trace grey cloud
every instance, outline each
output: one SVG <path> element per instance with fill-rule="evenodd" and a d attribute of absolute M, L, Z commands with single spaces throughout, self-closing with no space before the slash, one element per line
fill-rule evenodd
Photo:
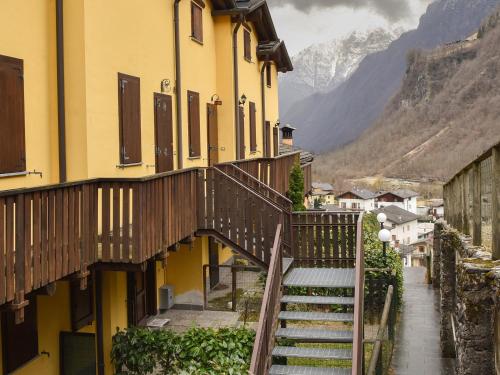
<path fill-rule="evenodd" d="M 367 8 L 375 11 L 389 20 L 394 21 L 402 19 L 410 15 L 410 8 L 408 2 L 409 0 L 268 0 L 269 6 L 280 6 L 291 5 L 300 11 L 307 12 L 314 8 L 318 9 L 331 8 L 342 6 L 356 9 L 359 8 Z"/>

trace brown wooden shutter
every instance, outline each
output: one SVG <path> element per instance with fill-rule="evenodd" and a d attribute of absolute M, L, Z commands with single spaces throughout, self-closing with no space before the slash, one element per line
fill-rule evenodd
<path fill-rule="evenodd" d="M 270 121 L 266 121 L 265 124 L 265 138 L 266 136 L 265 143 L 265 157 L 270 157 L 271 155 L 271 126 Z"/>
<path fill-rule="evenodd" d="M 245 29 L 244 30 L 244 58 L 250 61 L 252 59 L 251 48 L 251 34 L 249 30 Z"/>
<path fill-rule="evenodd" d="M 24 311 L 24 322 L 20 324 L 15 324 L 15 314 L 12 310 L 2 313 L 2 332 L 3 360 L 3 369 L 5 374 L 10 374 L 29 361 L 38 356 L 37 306 L 36 296 L 32 296 Z"/>
<path fill-rule="evenodd" d="M 202 7 L 193 1 L 191 4 L 191 27 L 192 37 L 198 41 L 203 43 L 203 26 L 202 11 Z"/>
<path fill-rule="evenodd" d="M 90 277 L 86 290 L 80 290 L 80 281 L 72 281 L 70 285 L 71 316 L 72 331 L 76 331 L 87 325 L 91 324 L 94 318 L 93 307 L 93 288 L 92 279 Z"/>
<path fill-rule="evenodd" d="M 22 172 L 26 170 L 25 147 L 25 128 L 24 105 L 24 92 L 23 61 L 18 59 L 13 58 L 0 55 L 0 157 L 0 174 L 5 173 L 9 173 Z"/>
<path fill-rule="evenodd" d="M 279 129 L 276 127 L 274 127 L 273 130 L 273 140 L 274 156 L 279 156 Z"/>
<path fill-rule="evenodd" d="M 251 102 L 249 104 L 250 127 L 250 151 L 254 153 L 257 149 L 256 128 L 256 107 L 255 103 Z"/>
<path fill-rule="evenodd" d="M 239 107 L 239 131 L 240 135 L 239 146 L 239 159 L 245 159 L 245 120 L 244 109 L 243 107 Z"/>
<path fill-rule="evenodd" d="M 271 87 L 272 85 L 272 70 L 271 65 L 267 65 L 266 68 L 266 83 L 268 87 Z"/>
<path fill-rule="evenodd" d="M 141 130 L 140 97 L 140 78 L 119 73 L 118 77 L 119 87 L 119 100 L 120 144 L 120 164 L 129 164 L 140 163 L 142 159 L 141 154 Z"/>
<path fill-rule="evenodd" d="M 199 93 L 188 91 L 188 120 L 189 128 L 188 126 L 189 136 L 188 135 L 189 143 L 189 157 L 197 157 L 201 156 L 200 137 L 200 104 Z"/>

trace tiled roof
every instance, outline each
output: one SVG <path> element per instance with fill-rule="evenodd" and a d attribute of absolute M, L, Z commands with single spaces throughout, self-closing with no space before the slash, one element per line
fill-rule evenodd
<path fill-rule="evenodd" d="M 300 151 L 300 161 L 301 165 L 302 165 L 313 162 L 314 160 L 314 156 L 311 152 L 305 151 L 297 147 L 288 145 L 286 144 L 280 144 L 279 150 L 279 154 L 281 155 L 286 154 L 293 152 Z"/>
<path fill-rule="evenodd" d="M 394 190 L 389 192 L 399 197 L 404 199 L 409 198 L 416 197 L 420 195 L 416 192 L 408 189 L 397 189 L 399 190 Z M 381 194 L 379 195 L 384 195 L 382 194 Z"/>
<path fill-rule="evenodd" d="M 352 193 L 352 194 L 357 196 L 362 199 L 366 200 L 368 199 L 372 199 L 376 197 L 376 194 L 373 192 L 369 190 L 365 189 L 360 189 L 356 188 L 351 190 L 350 190 L 343 193 L 338 196 L 340 197 L 347 193 Z"/>
<path fill-rule="evenodd" d="M 403 224 L 411 221 L 418 220 L 419 216 L 413 213 L 394 205 L 389 205 L 391 206 L 384 207 L 373 211 L 374 214 L 383 213 L 387 215 L 387 220 L 393 223 L 398 224 Z"/>
<path fill-rule="evenodd" d="M 331 191 L 333 190 L 333 186 L 330 184 L 329 183 L 313 182 L 312 185 L 313 188 L 316 189 L 320 189 L 326 191 Z"/>

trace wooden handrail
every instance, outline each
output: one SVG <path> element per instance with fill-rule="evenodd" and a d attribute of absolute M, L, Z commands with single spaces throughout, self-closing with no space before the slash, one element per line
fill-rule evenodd
<path fill-rule="evenodd" d="M 385 331 L 387 327 L 390 311 L 393 299 L 393 290 L 394 286 L 390 285 L 387 292 L 383 311 L 381 320 L 375 341 L 374 347 L 372 352 L 368 370 L 367 375 L 374 375 L 376 370 L 377 364 L 379 360 L 379 356 L 381 355 L 381 351 L 382 343 L 384 340 Z"/>
<path fill-rule="evenodd" d="M 363 231 L 363 213 L 361 213 L 357 221 L 356 242 L 356 263 L 354 309 L 353 342 L 352 375 L 362 375 L 363 371 L 364 349 L 363 351 L 364 328 L 364 280 L 365 276 L 364 271 L 364 254 Z"/>
<path fill-rule="evenodd" d="M 255 341 L 251 358 L 250 371 L 250 375 L 267 375 L 271 360 L 271 353 L 274 346 L 275 336 L 275 331 L 277 327 L 278 321 L 277 317 L 280 309 L 280 303 L 282 291 L 282 280 L 283 276 L 282 267 L 282 256 L 281 237 L 282 225 L 278 224 L 276 231 L 269 270 L 267 276 L 266 284 L 259 318 L 259 324 L 257 328 Z"/>

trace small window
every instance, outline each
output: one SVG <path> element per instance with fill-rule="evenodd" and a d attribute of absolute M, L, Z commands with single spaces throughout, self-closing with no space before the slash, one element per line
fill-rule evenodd
<path fill-rule="evenodd" d="M 140 96 L 140 78 L 118 73 L 119 89 L 119 116 L 120 138 L 120 164 L 131 164 L 140 163 L 142 159 L 141 152 L 141 129 Z"/>
<path fill-rule="evenodd" d="M 0 55 L 0 134 L 3 134 L 0 138 L 0 174 L 22 172 L 26 171 L 25 146 L 25 129 L 24 106 L 23 60 L 13 58 Z"/>
<path fill-rule="evenodd" d="M 198 2 L 193 1 L 191 4 L 191 34 L 192 38 L 201 43 L 203 42 L 203 32 L 202 5 Z"/>
<path fill-rule="evenodd" d="M 271 87 L 272 85 L 272 69 L 271 65 L 267 65 L 266 68 L 266 81 L 267 87 Z"/>
<path fill-rule="evenodd" d="M 3 358 L 3 367 L 4 373 L 9 374 L 33 359 L 38 355 L 38 343 L 37 320 L 36 295 L 29 299 L 29 304 L 25 307 L 24 316 L 24 322 L 19 324 L 15 324 L 15 313 L 11 311 L 3 313 L 2 330 Z"/>
<path fill-rule="evenodd" d="M 200 140 L 200 106 L 199 93 L 188 91 L 188 127 L 189 153 L 189 157 L 201 157 Z"/>
<path fill-rule="evenodd" d="M 244 30 L 244 56 L 246 60 L 250 61 L 252 60 L 251 47 L 251 34 L 249 30 L 245 29 Z"/>

